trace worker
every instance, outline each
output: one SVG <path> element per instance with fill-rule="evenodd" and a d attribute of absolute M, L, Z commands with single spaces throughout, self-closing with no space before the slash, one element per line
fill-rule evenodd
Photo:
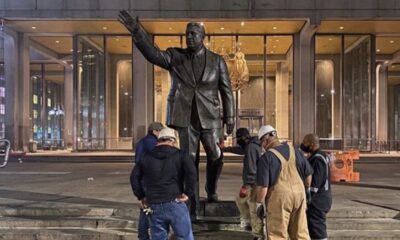
<path fill-rule="evenodd" d="M 330 176 L 330 160 L 326 153 L 320 149 L 319 140 L 318 136 L 314 134 L 307 134 L 304 138 L 300 147 L 305 153 L 309 155 L 308 159 L 313 169 L 313 172 L 310 190 L 311 197 L 308 203 L 307 212 L 307 219 L 309 232 L 311 239 L 320 240 L 327 239 L 328 235 L 327 236 L 326 214 L 330 211 L 332 203 Z"/>
<path fill-rule="evenodd" d="M 257 215 L 266 220 L 266 231 L 267 239 L 271 240 L 280 239 L 285 239 L 308 240 L 309 236 L 306 214 L 306 196 L 305 192 L 311 183 L 312 168 L 300 150 L 296 149 L 289 143 L 280 143 L 276 130 L 270 125 L 266 125 L 261 127 L 258 133 L 258 137 L 262 146 L 266 152 L 260 158 L 257 165 Z"/>

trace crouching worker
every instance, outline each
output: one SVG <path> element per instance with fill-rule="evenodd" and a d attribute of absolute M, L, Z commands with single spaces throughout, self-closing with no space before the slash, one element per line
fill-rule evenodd
<path fill-rule="evenodd" d="M 148 215 L 150 220 L 151 238 L 155 240 L 165 240 L 168 238 L 169 226 L 173 229 L 176 239 L 183 240 L 194 240 L 193 236 L 190 218 L 188 209 L 185 203 L 194 193 L 194 189 L 197 179 L 194 162 L 189 159 L 186 153 L 176 147 L 176 138 L 175 131 L 170 128 L 163 128 L 158 137 L 158 142 L 155 148 L 149 152 L 143 154 L 142 161 L 135 166 L 131 174 L 131 184 L 134 194 L 139 200 L 144 210 Z"/>
<path fill-rule="evenodd" d="M 263 221 L 257 217 L 256 210 L 256 186 L 257 162 L 261 154 L 261 148 L 260 143 L 257 137 L 252 138 L 247 128 L 240 128 L 236 130 L 237 143 L 243 150 L 244 154 L 243 165 L 242 182 L 242 186 L 238 195 L 236 198 L 236 204 L 240 212 L 241 227 L 248 231 L 251 230 L 255 240 L 259 239 L 263 239 Z"/>

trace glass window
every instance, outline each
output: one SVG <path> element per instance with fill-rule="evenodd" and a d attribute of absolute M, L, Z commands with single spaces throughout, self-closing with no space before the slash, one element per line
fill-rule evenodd
<path fill-rule="evenodd" d="M 107 84 L 108 105 L 107 109 L 109 113 L 107 116 L 109 124 L 107 131 L 107 148 L 116 149 L 132 149 L 133 126 L 132 119 L 133 115 L 132 80 L 132 38 L 129 36 L 111 36 L 106 38 L 107 56 L 109 71 L 109 80 Z"/>
<path fill-rule="evenodd" d="M 236 104 L 238 109 L 239 127 L 247 127 L 252 135 L 257 135 L 258 130 L 263 124 L 265 98 L 264 97 L 264 36 L 239 36 L 238 41 L 235 45 L 235 51 L 230 53 L 230 58 L 226 60 L 229 67 L 231 81 L 235 96 L 238 100 Z"/>
<path fill-rule="evenodd" d="M 37 143 L 39 148 L 48 149 L 63 148 L 63 103 L 64 73 L 64 67 L 58 64 L 31 64 L 30 67 L 32 94 L 32 120 L 33 138 Z M 42 99 L 46 99 L 44 105 Z"/>
<path fill-rule="evenodd" d="M 265 115 L 267 124 L 271 123 L 276 128 L 280 138 L 289 140 L 292 139 L 292 96 L 293 74 L 293 41 L 292 36 L 267 36 L 266 54 L 266 61 L 265 104 Z"/>
<path fill-rule="evenodd" d="M 154 96 L 155 100 L 155 120 L 164 123 L 166 122 L 166 109 L 167 99 L 170 88 L 171 83 L 171 79 L 168 70 L 163 69 L 157 66 L 154 66 L 154 84 L 155 92 Z M 165 50 L 169 47 L 181 47 L 181 36 L 155 36 L 155 43 L 161 50 Z"/>
<path fill-rule="evenodd" d="M 353 36 L 344 35 L 344 40 L 343 85 L 343 94 L 344 140 L 344 148 L 354 148 L 366 151 L 371 150 L 371 89 L 370 85 L 371 63 L 371 53 L 370 55 L 371 44 L 369 35 Z"/>
<path fill-rule="evenodd" d="M 331 149 L 334 148 L 335 141 L 336 141 L 342 138 L 341 117 L 341 68 L 342 46 L 342 36 L 316 36 L 315 41 L 315 70 L 316 92 L 316 132 L 323 142 L 332 146 L 326 146 Z M 336 148 L 340 147 L 340 144 L 336 144 Z"/>
<path fill-rule="evenodd" d="M 45 124 L 43 112 L 44 112 L 44 106 L 42 106 L 43 92 L 43 86 L 44 84 L 43 79 L 42 64 L 30 64 L 30 73 L 31 89 L 33 97 L 32 112 L 33 117 L 32 120 L 32 126 L 34 127 L 33 136 L 33 140 L 37 142 L 38 148 L 42 148 L 44 144 L 44 138 L 42 129 L 46 128 L 44 124 Z M 34 102 L 36 97 L 36 103 Z"/>
<path fill-rule="evenodd" d="M 3 37 L 0 37 L 0 103 L 5 105 L 5 76 L 4 57 L 4 41 Z M 5 116 L 0 116 L 0 139 L 3 138 L 5 138 Z M 5 115 L 5 109 L 4 112 L 2 115 Z"/>
<path fill-rule="evenodd" d="M 79 140 L 78 145 L 78 149 L 105 149 L 105 89 L 106 85 L 105 78 L 105 70 L 104 38 L 101 36 L 78 36 L 78 66 L 76 70 L 78 74 L 78 118 L 77 135 Z"/>

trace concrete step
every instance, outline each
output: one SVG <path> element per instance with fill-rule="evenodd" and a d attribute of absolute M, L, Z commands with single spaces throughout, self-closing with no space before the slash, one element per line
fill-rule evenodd
<path fill-rule="evenodd" d="M 384 218 L 386 219 L 378 218 L 367 218 L 363 219 L 357 218 L 345 218 L 347 219 L 340 218 L 332 219 L 332 218 L 327 220 L 328 229 L 337 230 L 358 230 L 362 231 L 367 230 L 400 230 L 400 220 L 394 219 Z"/>
<path fill-rule="evenodd" d="M 137 221 L 121 219 L 109 217 L 101 217 L 103 218 L 95 217 L 91 218 L 87 217 L 34 217 L 36 218 L 28 217 L 0 217 L 0 228 L 4 229 L 9 228 L 9 229 L 26 228 L 44 228 L 42 229 L 50 228 L 84 228 L 97 229 L 118 228 L 122 229 L 131 228 L 136 229 L 137 225 Z"/>
<path fill-rule="evenodd" d="M 58 229 L 36 229 L 33 228 L 29 229 L 0 229 L 0 239 L 15 240 L 137 240 L 137 234 L 132 231 L 123 231 L 116 229 L 95 230 L 81 229 L 68 228 Z"/>
<path fill-rule="evenodd" d="M 328 239 L 333 240 L 396 240 L 400 239 L 400 230 L 398 229 L 396 230 L 362 230 L 364 231 L 356 230 L 328 230 Z"/>
<path fill-rule="evenodd" d="M 17 217 L 15 216 L 24 217 L 85 217 L 83 216 L 92 217 L 118 217 L 126 219 L 137 219 L 139 215 L 139 207 L 121 209 L 115 208 L 66 208 L 61 208 L 53 207 L 55 208 L 24 207 L 12 208 L 6 207 L 8 208 L 0 208 L 0 217 Z"/>
<path fill-rule="evenodd" d="M 69 217 L 82 217 L 86 216 L 91 217 L 95 216 L 98 217 L 116 217 L 126 219 L 137 219 L 139 215 L 139 207 L 119 208 L 101 208 L 89 207 L 85 208 L 81 207 L 79 208 L 75 207 L 67 208 L 50 207 L 46 208 L 32 207 L 18 207 L 12 208 L 8 207 L 0 208 L 0 217 L 26 216 L 31 217 L 58 216 Z M 351 207 L 335 208 L 330 211 L 327 217 L 330 218 L 394 218 L 400 213 L 397 211 L 378 207 L 370 206 L 368 207 Z M 229 217 L 238 218 L 238 213 L 234 202 L 224 202 L 220 204 L 213 203 L 211 204 L 207 204 L 204 210 L 204 216 L 209 217 Z"/>

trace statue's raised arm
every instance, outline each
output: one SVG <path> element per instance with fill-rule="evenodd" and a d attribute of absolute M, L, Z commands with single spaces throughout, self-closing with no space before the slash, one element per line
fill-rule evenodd
<path fill-rule="evenodd" d="M 148 34 L 143 27 L 140 22 L 138 16 L 132 17 L 125 9 L 119 12 L 118 21 L 122 23 L 132 35 L 136 46 L 147 60 L 153 64 L 166 69 L 169 69 L 171 61 L 170 55 L 166 52 L 161 50 L 154 46 L 153 41 L 149 38 Z"/>
<path fill-rule="evenodd" d="M 118 17 L 118 21 L 121 22 L 133 35 L 139 28 L 140 24 L 138 16 L 135 17 L 137 18 L 133 18 L 126 10 L 121 10 Z"/>

